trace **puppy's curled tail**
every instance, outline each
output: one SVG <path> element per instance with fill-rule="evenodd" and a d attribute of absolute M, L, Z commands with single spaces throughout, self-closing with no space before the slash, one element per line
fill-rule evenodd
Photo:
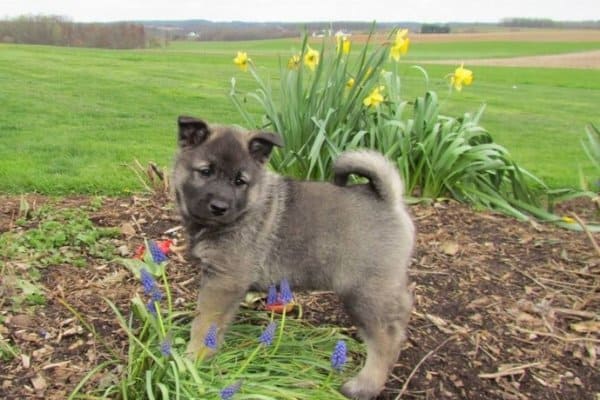
<path fill-rule="evenodd" d="M 404 189 L 402 180 L 397 169 L 394 164 L 378 152 L 370 150 L 358 150 L 343 152 L 335 161 L 333 165 L 334 179 L 334 184 L 346 187 L 349 175 L 353 174 L 361 176 L 369 180 L 372 188 L 381 199 L 392 206 L 400 206 L 403 201 L 403 193 Z"/>

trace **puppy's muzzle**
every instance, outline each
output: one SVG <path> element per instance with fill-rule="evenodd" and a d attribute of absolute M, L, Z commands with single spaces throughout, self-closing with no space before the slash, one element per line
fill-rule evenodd
<path fill-rule="evenodd" d="M 226 202 L 216 199 L 214 199 L 209 202 L 208 206 L 210 213 L 214 216 L 224 216 L 227 212 L 229 209 L 229 204 Z"/>

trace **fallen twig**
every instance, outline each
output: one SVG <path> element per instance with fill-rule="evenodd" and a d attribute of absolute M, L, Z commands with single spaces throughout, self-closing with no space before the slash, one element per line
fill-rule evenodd
<path fill-rule="evenodd" d="M 448 337 L 435 348 L 427 353 L 417 364 L 413 369 L 406 379 L 399 393 L 395 399 L 396 400 L 400 399 L 406 391 L 411 380 L 413 378 L 417 371 L 424 362 L 450 341 L 457 338 L 457 335 L 453 335 Z"/>
<path fill-rule="evenodd" d="M 534 362 L 536 363 L 531 363 L 522 365 L 510 366 L 511 367 L 501 366 L 499 367 L 499 371 L 494 373 L 484 373 L 478 374 L 478 377 L 484 379 L 494 379 L 506 376 L 516 375 L 523 374 L 525 370 L 530 368 L 537 367 L 543 364 L 539 362 Z"/>
<path fill-rule="evenodd" d="M 514 329 L 523 333 L 531 334 L 539 336 L 547 337 L 556 339 L 563 342 L 585 342 L 600 343 L 600 340 L 587 337 L 565 337 L 551 333 L 538 331 L 534 331 L 514 325 L 509 326 Z"/>
<path fill-rule="evenodd" d="M 570 213 L 570 216 L 576 220 L 588 237 L 594 248 L 599 256 L 600 256 L 600 247 L 595 240 L 595 239 L 587 227 L 587 225 L 580 219 L 578 215 L 574 213 Z"/>

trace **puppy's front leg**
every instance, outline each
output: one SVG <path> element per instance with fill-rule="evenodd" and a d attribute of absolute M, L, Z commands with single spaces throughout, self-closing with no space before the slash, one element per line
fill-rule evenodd
<path fill-rule="evenodd" d="M 217 345 L 221 343 L 226 329 L 237 311 L 239 304 L 247 290 L 248 286 L 236 281 L 230 277 L 220 276 L 221 277 L 213 276 L 205 280 L 199 292 L 196 313 L 191 325 L 190 341 L 187 347 L 186 355 L 195 360 L 201 353 L 209 356 L 213 354 L 214 350 L 206 348 L 204 341 L 210 328 L 213 324 L 217 327 L 218 335 Z"/>

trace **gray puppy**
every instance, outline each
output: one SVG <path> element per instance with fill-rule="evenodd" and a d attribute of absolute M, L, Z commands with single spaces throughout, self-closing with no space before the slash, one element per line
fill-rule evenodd
<path fill-rule="evenodd" d="M 334 163 L 334 184 L 319 182 L 300 182 L 274 174 L 265 168 L 273 146 L 283 146 L 282 139 L 274 133 L 245 131 L 234 127 L 208 125 L 203 120 L 181 116 L 179 120 L 179 149 L 174 166 L 173 181 L 177 205 L 187 232 L 191 257 L 200 267 L 202 277 L 197 313 L 193 321 L 187 353 L 194 358 L 203 347 L 203 341 L 211 325 L 216 324 L 221 338 L 248 289 L 264 289 L 285 277 L 294 289 L 332 290 L 338 294 L 367 346 L 367 360 L 359 374 L 342 386 L 341 392 L 349 398 L 369 399 L 380 393 L 399 354 L 412 307 L 412 297 L 407 287 L 407 270 L 414 242 L 414 226 L 403 204 L 403 186 L 396 168 L 380 154 L 372 151 L 344 152 Z M 351 173 L 367 178 L 370 183 L 345 186 Z"/>

